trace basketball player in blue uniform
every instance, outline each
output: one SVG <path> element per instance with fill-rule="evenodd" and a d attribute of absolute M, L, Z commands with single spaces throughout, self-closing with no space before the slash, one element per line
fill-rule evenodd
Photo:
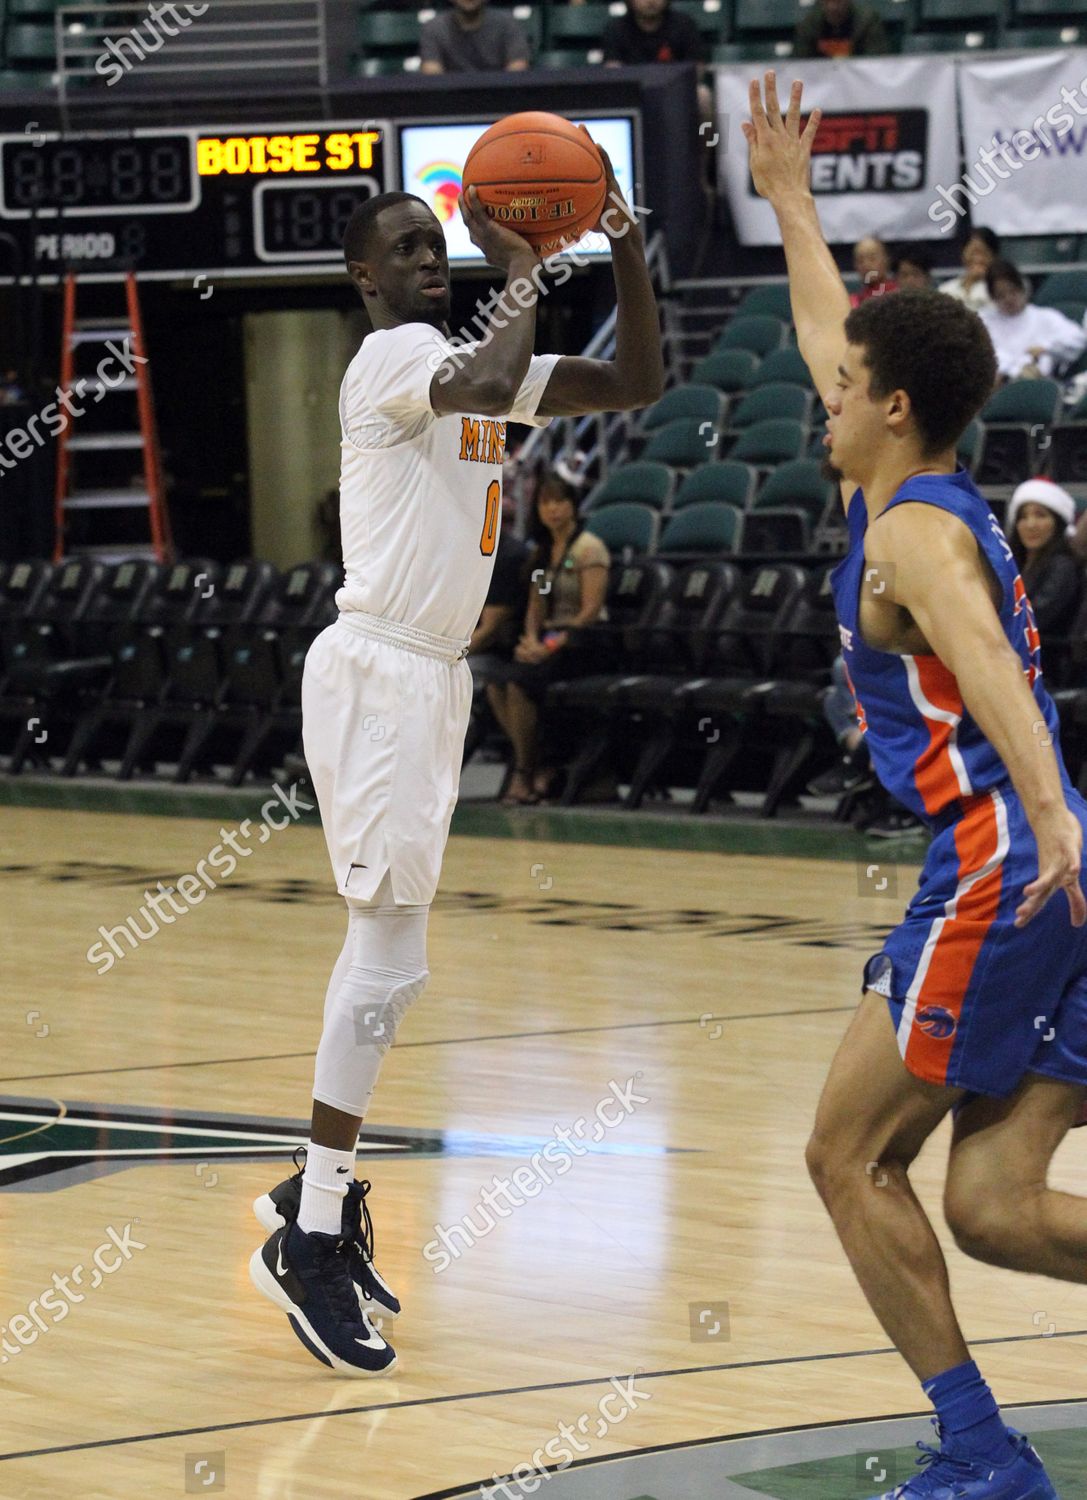
<path fill-rule="evenodd" d="M 908 1500 L 1057 1500 L 1043 1465 L 1026 1438 L 1007 1428 L 959 1330 L 940 1244 L 909 1182 L 909 1166 L 940 1121 L 955 1112 L 945 1196 L 946 1221 L 964 1252 L 1001 1267 L 1087 1284 L 1087 1201 L 1048 1187 L 1048 1164 L 1087 1098 L 1087 911 L 1082 884 L 1086 804 L 1072 788 L 1060 754 L 1056 713 L 1045 686 L 1029 599 L 997 520 L 956 460 L 956 441 L 993 389 L 997 366 L 986 330 L 974 313 L 936 292 L 897 292 L 868 300 L 854 311 L 821 231 L 810 187 L 810 157 L 820 111 L 801 128 L 801 85 L 795 83 L 783 118 L 772 71 L 751 86 L 751 121 L 744 124 L 754 184 L 775 210 L 784 240 L 798 344 L 827 407 L 828 453 L 847 507 L 850 548 L 833 579 L 845 660 L 874 767 L 888 791 L 929 824 L 934 836 L 917 891 L 901 924 L 866 966 L 861 1004 L 830 1070 L 808 1150 L 809 1168 L 868 1302 L 934 1404 L 939 1448 L 923 1444 L 916 1474 L 891 1493 Z"/>

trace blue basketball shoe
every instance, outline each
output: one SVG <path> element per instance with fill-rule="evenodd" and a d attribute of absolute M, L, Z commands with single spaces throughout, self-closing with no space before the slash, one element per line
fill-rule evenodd
<path fill-rule="evenodd" d="M 372 1187 L 368 1181 L 350 1183 L 347 1194 L 356 1197 L 360 1208 L 360 1225 L 357 1235 L 346 1248 L 349 1271 L 355 1286 L 361 1310 L 372 1320 L 379 1323 L 386 1319 L 395 1319 L 401 1311 L 401 1304 L 373 1264 L 375 1239 L 371 1216 L 365 1199 Z M 293 1153 L 297 1171 L 253 1203 L 253 1210 L 260 1223 L 270 1233 L 296 1219 L 299 1211 L 306 1151 L 303 1146 Z"/>
<path fill-rule="evenodd" d="M 921 1442 L 917 1443 L 922 1455 L 917 1461 L 919 1472 L 909 1481 L 871 1500 L 1060 1500 L 1040 1459 L 1026 1437 L 1009 1429 L 1010 1444 L 1008 1464 L 995 1466 L 989 1461 L 963 1458 Z M 939 1424 L 934 1420 L 938 1435 L 943 1438 Z"/>
<path fill-rule="evenodd" d="M 255 1287 L 284 1311 L 295 1334 L 313 1356 L 334 1370 L 354 1377 L 387 1374 L 396 1364 L 395 1352 L 361 1310 L 346 1253 L 358 1232 L 361 1195 L 349 1193 L 344 1202 L 340 1235 L 303 1232 L 295 1219 L 275 1230 L 265 1244 L 254 1252 L 250 1261 L 250 1275 Z"/>

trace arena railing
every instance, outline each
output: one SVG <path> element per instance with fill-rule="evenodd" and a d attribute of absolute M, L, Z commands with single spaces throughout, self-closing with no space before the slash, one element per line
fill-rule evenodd
<path fill-rule="evenodd" d="M 157 26 L 146 5 L 130 0 L 111 1 L 107 10 L 100 3 L 64 4 L 55 13 L 58 94 L 62 107 L 69 102 L 69 87 L 75 84 L 79 99 L 86 100 L 90 89 L 106 91 L 122 72 L 172 76 L 181 89 L 186 74 L 204 77 L 210 73 L 237 73 L 246 77 L 261 72 L 281 77 L 286 71 L 303 83 L 327 86 L 326 0 L 213 0 L 208 10 L 180 30 Z"/>

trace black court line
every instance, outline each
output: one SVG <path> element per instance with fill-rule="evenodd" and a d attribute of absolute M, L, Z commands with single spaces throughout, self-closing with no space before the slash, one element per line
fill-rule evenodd
<path fill-rule="evenodd" d="M 306 1421 L 395 1410 L 414 1409 L 457 1402 L 469 1402 L 507 1396 L 600 1386 L 614 1379 L 647 1381 L 756 1368 L 785 1367 L 817 1362 L 828 1362 L 897 1354 L 893 1347 L 744 1361 L 646 1372 L 640 1370 L 573 1380 L 417 1398 L 330 1410 L 309 1411 L 184 1429 L 173 1429 L 0 1454 L 0 1462 L 79 1451 L 96 1450 L 168 1439 L 185 1438 Z M 1087 1336 L 1087 1329 L 1059 1333 L 1005 1336 L 973 1340 L 970 1346 L 977 1347 Z M 871 1418 L 854 1420 L 884 1420 Z"/>
<path fill-rule="evenodd" d="M 561 1469 L 558 1465 L 543 1470 L 547 1475 L 616 1462 L 630 1458 L 642 1458 L 662 1453 L 737 1443 L 756 1438 L 765 1438 L 808 1432 L 828 1432 L 845 1428 L 919 1419 L 932 1415 L 930 1411 L 891 1414 L 887 1416 L 851 1418 L 767 1429 L 759 1429 L 692 1440 L 681 1440 L 579 1459 Z M 485 1485 L 493 1484 L 493 1478 L 487 1478 L 418 1496 L 414 1500 L 460 1500 L 478 1490 L 481 1494 Z M 1054 1401 L 1025 1401 L 1013 1403 L 1001 1403 L 1001 1411 L 1080 1404 L 1082 1398 L 1062 1398 Z"/>
<path fill-rule="evenodd" d="M 675 1019 L 513 1033 L 488 1034 L 476 1037 L 436 1039 L 395 1043 L 401 1049 L 470 1044 L 481 1042 L 554 1037 L 644 1028 L 698 1025 L 703 1029 L 701 1016 Z M 103 1076 L 141 1071 L 151 1071 L 294 1059 L 314 1055 L 311 1050 L 249 1057 L 232 1057 L 147 1065 L 132 1065 L 115 1068 L 94 1070 L 77 1070 L 0 1078 L 0 1084 L 14 1083 L 55 1078 Z M 855 1005 L 810 1009 L 804 1008 L 774 1012 L 751 1013 L 729 1016 L 706 1015 L 705 1024 L 823 1015 L 850 1012 L 856 1009 Z"/>

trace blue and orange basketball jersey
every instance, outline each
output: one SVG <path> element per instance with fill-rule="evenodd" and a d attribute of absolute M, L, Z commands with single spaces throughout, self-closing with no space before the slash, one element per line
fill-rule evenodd
<path fill-rule="evenodd" d="M 935 655 L 898 655 L 873 649 L 862 640 L 858 626 L 860 592 L 866 581 L 871 590 L 880 588 L 879 563 L 864 553 L 868 515 L 859 490 L 849 506 L 850 551 L 832 575 L 846 665 L 873 766 L 887 790 L 926 822 L 934 833 L 917 890 L 902 921 L 866 966 L 863 987 L 886 998 L 903 1060 L 910 1071 L 928 1082 L 996 1096 L 1009 1095 L 1030 1071 L 1078 1085 L 1087 1085 L 1087 928 L 1073 930 L 1064 893 L 1056 894 L 1026 928 L 1015 928 L 1015 912 L 1039 868 L 1034 834 L 1002 760 L 966 709 L 954 675 Z M 994 515 L 965 472 L 949 476 L 917 476 L 901 486 L 889 505 L 920 501 L 950 511 L 971 530 L 1000 584 L 999 618 L 1038 706 L 1038 724 L 1056 753 L 1069 806 L 1087 832 L 1087 805 L 1070 784 L 1060 753 L 1056 709 L 1043 683 L 1037 628 L 1013 555 Z"/>
<path fill-rule="evenodd" d="M 848 510 L 850 545 L 848 553 L 831 577 L 842 639 L 843 656 L 872 764 L 882 784 L 896 799 L 929 824 L 955 802 L 1009 781 L 1002 761 L 966 709 L 953 674 L 935 655 L 898 655 L 872 649 L 861 638 L 858 626 L 859 599 L 866 572 L 871 572 L 870 588 L 878 588 L 879 561 L 865 558 L 864 544 L 868 520 L 862 493 L 856 491 Z M 1039 637 L 1030 603 L 1010 547 L 998 521 L 964 470 L 952 475 L 923 475 L 906 480 L 885 509 L 905 503 L 924 503 L 952 513 L 970 529 L 1002 588 L 999 616 L 1006 638 L 1020 659 L 1059 762 L 1066 786 L 1070 785 L 1060 752 L 1057 712 L 1043 681 Z"/>

